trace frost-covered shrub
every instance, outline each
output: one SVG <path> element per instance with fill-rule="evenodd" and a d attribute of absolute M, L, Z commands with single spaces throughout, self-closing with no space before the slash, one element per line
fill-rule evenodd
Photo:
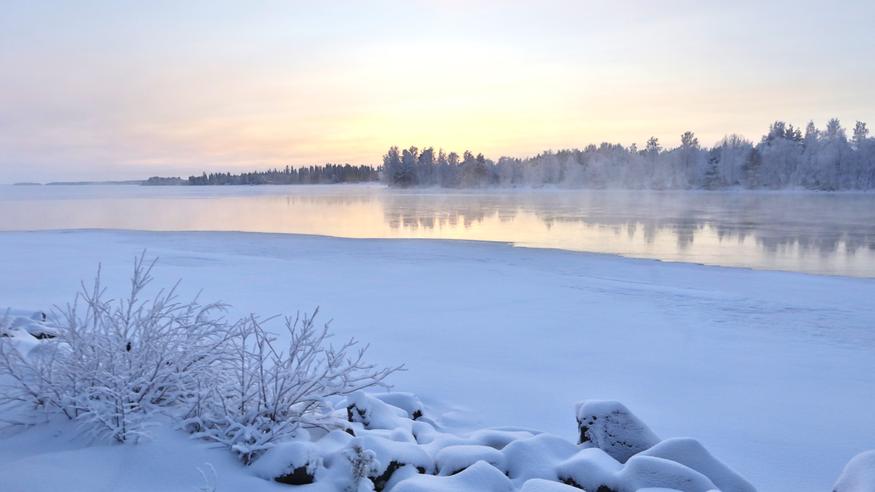
<path fill-rule="evenodd" d="M 144 290 L 150 284 L 154 261 L 148 265 L 142 255 L 135 262 L 128 295 L 120 299 L 107 299 L 99 271 L 90 289 L 83 285 L 73 302 L 59 310 L 53 328 L 56 335 L 43 341 L 39 349 L 24 353 L 8 340 L 0 340 L 0 372 L 8 382 L 0 392 L 0 403 L 60 414 L 79 421 L 93 434 L 122 442 L 136 439 L 143 434 L 150 413 L 158 409 L 177 405 L 187 400 L 200 384 L 211 379 L 221 361 L 220 355 L 231 334 L 219 315 L 224 306 L 217 303 L 202 305 L 195 301 L 179 302 L 175 287 L 160 291 L 151 299 L 144 298 Z"/>
<path fill-rule="evenodd" d="M 200 304 L 196 299 L 180 303 L 174 286 L 146 298 L 155 261 L 147 263 L 144 254 L 135 260 L 129 292 L 123 299 L 108 299 L 99 274 L 90 288 L 83 287 L 72 303 L 57 311 L 51 326 L 53 336 L 38 342 L 32 333 L 24 343 L 20 337 L 0 336 L 0 405 L 13 406 L 31 418 L 36 410 L 50 416 L 60 414 L 83 423 L 90 433 L 120 442 L 137 441 L 159 410 L 180 421 L 193 435 L 228 445 L 246 464 L 279 441 L 295 436 L 301 429 L 346 427 L 343 414 L 334 414 L 330 399 L 383 383 L 385 378 L 402 367 L 379 368 L 364 361 L 366 349 L 353 339 L 334 347 L 327 326 L 316 327 L 313 315 L 285 319 L 288 342 L 281 346 L 277 338 L 262 326 L 266 323 L 253 314 L 237 322 L 227 322 L 223 316 L 226 306 L 220 303 Z M 9 331 L 8 322 L 2 323 L 4 333 Z"/>
<path fill-rule="evenodd" d="M 377 461 L 375 452 L 364 448 L 357 439 L 346 451 L 346 456 L 349 461 L 351 469 L 351 482 L 346 492 L 358 492 L 362 490 L 373 490 L 374 486 L 369 477 L 377 474 L 379 470 L 379 465 Z"/>
<path fill-rule="evenodd" d="M 357 341 L 352 339 L 336 347 L 330 344 L 330 335 L 327 325 L 316 327 L 315 312 L 311 315 L 284 319 L 289 343 L 282 347 L 275 336 L 264 329 L 262 321 L 257 316 L 250 316 L 233 327 L 229 355 L 222 363 L 222 376 L 214 386 L 205 389 L 187 424 L 196 436 L 225 444 L 239 454 L 244 463 L 248 463 L 279 441 L 293 437 L 302 428 L 330 429 L 345 426 L 343 416 L 335 413 L 330 399 L 382 384 L 385 378 L 402 367 L 379 368 L 364 359 L 367 347 L 359 347 Z"/>

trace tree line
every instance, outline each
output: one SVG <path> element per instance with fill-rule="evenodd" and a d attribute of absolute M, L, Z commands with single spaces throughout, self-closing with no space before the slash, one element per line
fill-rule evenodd
<path fill-rule="evenodd" d="M 427 147 L 423 149 L 391 147 L 384 156 L 381 177 L 384 183 L 394 187 L 432 186 L 459 188 L 494 186 L 537 186 L 552 185 L 583 188 L 674 189 L 720 189 L 727 188 L 772 189 L 799 188 L 817 190 L 875 190 L 875 138 L 870 138 L 866 123 L 856 122 L 850 137 L 837 119 L 830 119 L 823 130 L 810 123 L 803 129 L 781 121 L 771 124 L 767 133 L 756 144 L 738 135 L 729 135 L 710 148 L 702 147 L 694 133 L 688 131 L 681 135 L 679 147 L 665 149 L 656 137 L 651 137 L 642 148 L 606 143 L 575 149 L 545 152 L 529 158 L 502 157 L 495 161 L 469 151 L 459 154 Z"/>
<path fill-rule="evenodd" d="M 175 177 L 151 177 L 142 184 L 150 185 L 259 185 L 274 184 L 278 185 L 301 184 L 324 184 L 372 182 L 379 181 L 379 169 L 369 165 L 331 164 L 325 164 L 296 168 L 288 166 L 282 169 L 272 169 L 265 171 L 255 171 L 237 174 L 233 174 L 229 172 L 209 173 L 205 172 L 198 176 L 190 176 L 186 179 Z"/>
<path fill-rule="evenodd" d="M 671 189 L 714 189 L 737 188 L 756 189 L 875 190 L 875 138 L 870 138 L 867 124 L 857 121 L 850 136 L 837 119 L 830 119 L 822 130 L 809 123 L 803 128 L 781 121 L 771 124 L 766 134 L 756 143 L 734 134 L 727 136 L 710 148 L 703 147 L 693 132 L 684 132 L 677 147 L 665 149 L 657 138 L 651 137 L 644 146 L 603 143 L 583 148 L 544 152 L 529 158 L 501 157 L 496 161 L 470 151 L 460 154 L 430 147 L 401 149 L 394 145 L 383 157 L 382 166 L 330 164 L 239 173 L 205 173 L 185 179 L 177 177 L 152 177 L 142 183 L 148 185 L 231 185 L 359 183 L 380 181 L 392 187 L 441 187 L 445 188 L 551 186 L 578 188 Z"/>

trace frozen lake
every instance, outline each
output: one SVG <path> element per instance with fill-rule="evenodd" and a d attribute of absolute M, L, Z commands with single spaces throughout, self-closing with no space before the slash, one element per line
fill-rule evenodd
<path fill-rule="evenodd" d="M 183 299 L 202 290 L 202 301 L 220 299 L 233 305 L 232 317 L 252 312 L 267 315 L 319 308 L 341 339 L 352 336 L 372 344 L 372 360 L 385 366 L 405 362 L 409 370 L 391 378 L 397 390 L 418 393 L 447 428 L 461 430 L 490 426 L 532 428 L 575 440 L 574 402 L 587 398 L 620 399 L 662 437 L 693 436 L 764 492 L 812 492 L 829 490 L 847 460 L 875 444 L 875 322 L 875 280 L 668 263 L 470 242 L 342 239 L 286 234 L 83 231 L 75 232 L 0 232 L 0 307 L 37 310 L 70 300 L 81 279 L 90 279 L 100 261 L 105 285 L 122 295 L 133 257 L 145 250 L 159 258 L 155 288 L 182 280 Z M 198 467 L 217 458 L 178 462 L 163 458 L 142 463 L 143 448 L 69 451 L 70 445 L 60 438 L 18 441 L 0 438 L 0 482 L 2 491 L 120 490 L 112 478 L 149 475 L 149 490 L 193 491 Z M 82 462 L 100 459 L 104 486 L 83 485 Z M 278 489 L 227 485 L 223 472 L 221 490 L 273 491 Z"/>
<path fill-rule="evenodd" d="M 375 185 L 221 187 L 148 187 L 128 185 L 96 185 L 92 186 L 0 186 L 0 231 L 97 228 L 186 231 L 237 231 L 297 233 L 359 238 L 429 238 L 501 241 L 526 246 L 612 254 L 661 260 L 875 278 L 875 194 L 784 192 L 676 192 L 565 190 L 391 190 Z"/>

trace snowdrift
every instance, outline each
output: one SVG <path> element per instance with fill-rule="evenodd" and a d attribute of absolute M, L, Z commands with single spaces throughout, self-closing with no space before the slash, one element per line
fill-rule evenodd
<path fill-rule="evenodd" d="M 708 452 L 700 442 L 689 438 L 661 439 L 619 401 L 585 400 L 576 406 L 578 443 L 549 434 L 517 429 L 484 429 L 463 434 L 445 429 L 414 394 L 397 392 L 375 393 L 357 392 L 334 402 L 337 414 L 343 416 L 343 428 L 302 430 L 292 439 L 274 446 L 249 466 L 227 466 L 217 469 L 212 490 L 224 490 L 223 483 L 240 483 L 240 479 L 262 479 L 266 490 L 286 486 L 299 486 L 304 490 L 427 492 L 453 491 L 560 492 L 578 490 L 597 492 L 628 492 L 651 489 L 697 492 L 716 491 L 753 492 L 756 488 Z M 54 336 L 43 313 L 7 311 L 0 324 L 0 336 L 9 337 L 23 353 L 38 349 L 41 341 Z M 835 492 L 870 492 L 875 484 L 875 450 L 859 455 L 849 463 L 834 487 Z M 159 431 L 154 437 L 181 448 L 179 442 Z M 88 447 L 55 458 L 75 461 L 77 453 L 88 453 Z M 173 460 L 171 452 L 164 461 Z"/>

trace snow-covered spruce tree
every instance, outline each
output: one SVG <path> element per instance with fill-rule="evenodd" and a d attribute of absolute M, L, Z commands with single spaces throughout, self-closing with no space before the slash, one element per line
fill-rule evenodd
<path fill-rule="evenodd" d="M 211 379 L 222 360 L 221 355 L 234 333 L 220 316 L 224 306 L 218 303 L 200 305 L 196 299 L 183 303 L 177 299 L 176 286 L 159 292 L 151 299 L 144 298 L 144 290 L 149 286 L 154 262 L 147 263 L 144 254 L 135 260 L 128 295 L 120 299 L 108 299 L 100 278 L 100 268 L 91 289 L 84 286 L 71 304 L 58 309 L 54 317 L 59 336 L 45 341 L 25 355 L 8 340 L 0 341 L 0 372 L 9 383 L 0 388 L 0 403 L 44 411 L 47 415 L 60 414 L 79 421 L 93 434 L 120 442 L 134 441 L 143 434 L 151 413 L 160 408 L 174 407 L 186 401 L 198 386 Z"/>
<path fill-rule="evenodd" d="M 283 344 L 263 327 L 264 322 L 255 316 L 251 316 L 234 326 L 233 355 L 224 362 L 222 376 L 212 387 L 206 388 L 186 422 L 189 430 L 199 437 L 226 445 L 236 452 L 247 465 L 279 441 L 293 437 L 302 429 L 312 428 L 331 429 L 346 425 L 330 404 L 330 398 L 346 395 L 365 388 L 382 385 L 386 377 L 403 367 L 381 368 L 365 362 L 366 346 L 360 347 L 354 338 L 334 348 L 328 341 L 331 337 L 327 324 L 317 328 L 315 323 L 318 308 L 313 314 L 284 319 L 288 342 Z"/>

